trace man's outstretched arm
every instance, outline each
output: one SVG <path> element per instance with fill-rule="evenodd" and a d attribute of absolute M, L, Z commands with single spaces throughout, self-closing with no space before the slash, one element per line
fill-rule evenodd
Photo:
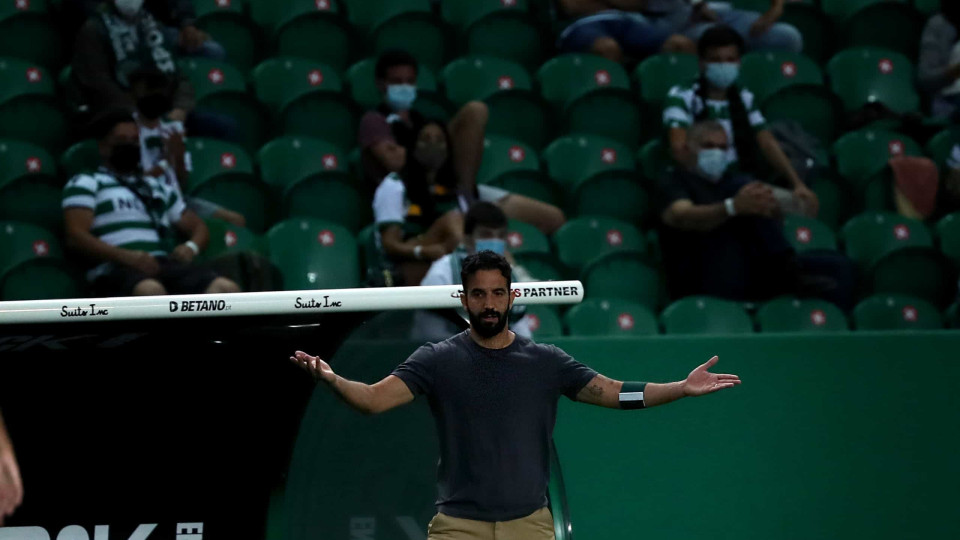
<path fill-rule="evenodd" d="M 642 391 L 642 398 L 634 388 L 624 388 L 624 382 L 598 375 L 587 384 L 577 395 L 577 401 L 615 409 L 632 408 L 647 408 L 665 404 L 684 397 L 704 395 L 741 384 L 738 375 L 709 373 L 708 369 L 718 362 L 718 357 L 715 356 L 695 369 L 682 381 L 666 383 L 647 383 Z M 628 386 L 637 383 L 627 383 Z"/>
<path fill-rule="evenodd" d="M 355 409 L 366 414 L 377 414 L 413 401 L 414 396 L 405 383 L 398 377 L 390 375 L 379 382 L 371 385 L 346 379 L 335 374 L 329 365 L 318 357 L 311 356 L 301 351 L 298 351 L 289 359 L 307 371 L 319 382 L 324 382 L 342 400 Z"/>

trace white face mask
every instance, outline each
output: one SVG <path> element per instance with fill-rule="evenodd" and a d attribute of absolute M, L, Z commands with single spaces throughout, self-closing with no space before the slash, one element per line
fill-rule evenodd
<path fill-rule="evenodd" d="M 699 151 L 697 158 L 698 169 L 710 180 L 715 183 L 721 179 L 729 164 L 726 150 L 720 149 L 704 149 Z"/>
<path fill-rule="evenodd" d="M 127 17 L 133 17 L 140 12 L 144 2 L 144 0 L 115 0 L 115 5 L 118 11 L 123 15 Z"/>

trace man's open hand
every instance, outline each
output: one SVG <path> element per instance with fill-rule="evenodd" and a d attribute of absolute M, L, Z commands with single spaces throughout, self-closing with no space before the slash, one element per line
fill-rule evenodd
<path fill-rule="evenodd" d="M 4 451 L 0 448 L 0 526 L 2 526 L 5 517 L 12 515 L 15 509 L 21 504 L 23 496 L 23 487 L 17 463 L 12 451 Z"/>
<path fill-rule="evenodd" d="M 689 396 L 699 396 L 715 392 L 722 389 L 731 388 L 741 383 L 740 379 L 737 375 L 729 374 L 719 374 L 711 373 L 707 370 L 718 362 L 718 357 L 714 356 L 709 360 L 692 371 L 683 382 L 684 395 Z"/>
<path fill-rule="evenodd" d="M 300 366 L 313 376 L 316 381 L 323 381 L 333 385 L 337 377 L 329 365 L 324 361 L 318 357 L 311 356 L 304 352 L 300 351 L 296 351 L 290 360 Z"/>

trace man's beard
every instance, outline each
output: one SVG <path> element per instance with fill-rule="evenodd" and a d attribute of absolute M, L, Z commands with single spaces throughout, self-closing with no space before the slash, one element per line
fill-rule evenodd
<path fill-rule="evenodd" d="M 509 310 L 505 313 L 501 313 L 491 309 L 476 314 L 468 310 L 468 314 L 471 325 L 471 330 L 475 332 L 483 338 L 490 338 L 497 335 L 504 330 L 508 321 L 508 316 Z M 497 317 L 497 323 L 492 323 L 482 320 L 488 315 Z"/>

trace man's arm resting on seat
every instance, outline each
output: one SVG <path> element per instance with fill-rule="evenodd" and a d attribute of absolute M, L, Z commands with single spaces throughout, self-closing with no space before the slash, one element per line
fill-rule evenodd
<path fill-rule="evenodd" d="M 614 409 L 637 408 L 648 408 L 669 403 L 684 397 L 703 395 L 727 388 L 731 388 L 741 383 L 739 376 L 728 374 L 716 374 L 706 371 L 718 362 L 718 357 L 714 356 L 710 360 L 694 369 L 683 381 L 664 383 L 646 383 L 642 391 L 642 405 L 624 407 L 623 403 L 633 403 L 624 399 L 620 394 L 624 389 L 624 382 L 611 379 L 599 374 L 590 381 L 576 396 L 577 401 Z M 631 387 L 639 383 L 626 383 Z"/>
<path fill-rule="evenodd" d="M 669 226 L 679 229 L 704 232 L 709 231 L 723 224 L 730 217 L 723 202 L 706 205 L 697 205 L 688 199 L 681 199 L 673 202 L 661 215 L 662 220 Z"/>
<path fill-rule="evenodd" d="M 394 375 L 389 375 L 379 382 L 372 385 L 346 379 L 334 373 L 328 364 L 320 358 L 311 356 L 298 350 L 290 360 L 307 370 L 318 381 L 324 382 L 343 401 L 355 409 L 365 414 L 378 414 L 413 401 L 414 395 L 402 380 Z"/>
<path fill-rule="evenodd" d="M 112 262 L 127 264 L 131 251 L 113 246 L 102 241 L 91 233 L 94 217 L 94 211 L 88 208 L 76 207 L 65 209 L 64 214 L 66 243 L 67 247 L 89 258 L 97 261 Z"/>

